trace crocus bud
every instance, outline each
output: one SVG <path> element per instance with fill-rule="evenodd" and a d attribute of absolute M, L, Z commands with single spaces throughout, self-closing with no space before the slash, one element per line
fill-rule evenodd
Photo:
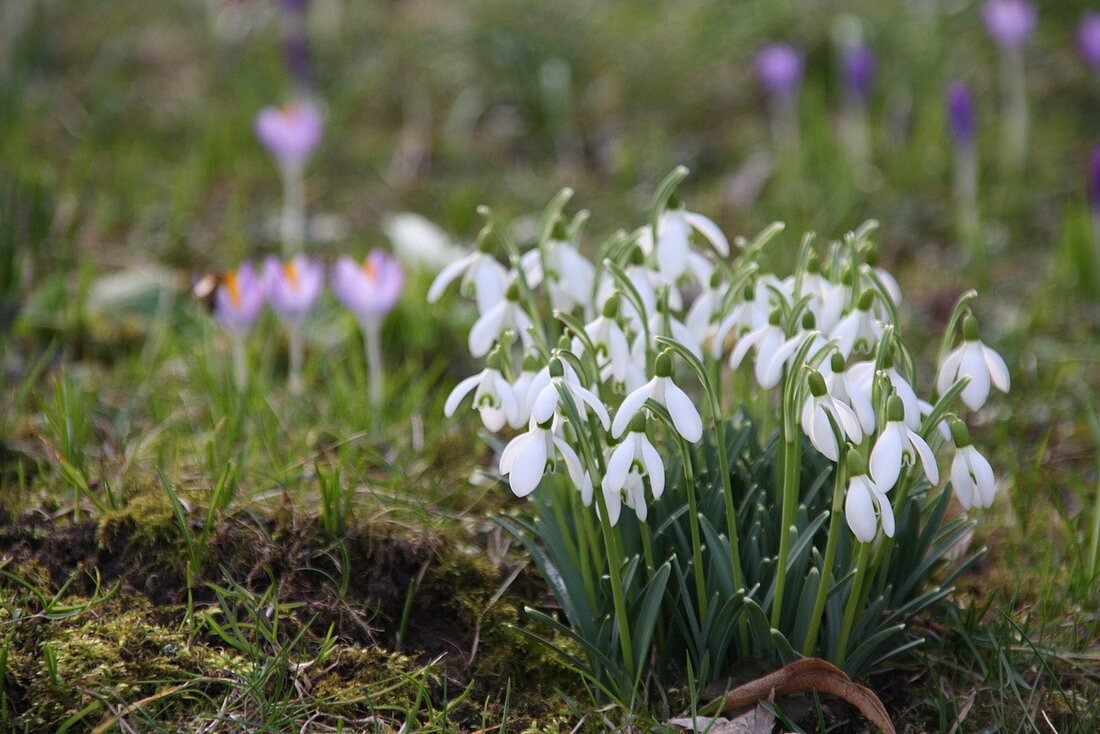
<path fill-rule="evenodd" d="M 281 166 L 300 166 L 304 164 L 320 141 L 323 129 L 323 118 L 319 109 L 308 103 L 287 104 L 283 108 L 265 107 L 258 113 L 255 123 L 255 130 L 258 138 Z"/>
<path fill-rule="evenodd" d="M 1027 41 L 1033 31 L 1037 21 L 1037 11 L 1035 6 L 1025 0 L 989 0 L 982 8 L 983 18 L 988 31 L 998 45 L 1007 49 L 1018 49 Z"/>
<path fill-rule="evenodd" d="M 1100 13 L 1091 12 L 1086 14 L 1079 27 L 1077 38 L 1079 50 L 1088 63 L 1100 71 Z"/>
<path fill-rule="evenodd" d="M 1088 180 L 1089 202 L 1094 213 L 1100 217 L 1100 145 L 1097 145 L 1094 149 L 1089 163 Z"/>
<path fill-rule="evenodd" d="M 874 52 L 869 46 L 861 45 L 849 48 L 845 50 L 841 59 L 841 74 L 845 87 L 852 96 L 861 100 L 867 97 L 873 85 L 876 67 L 876 61 Z"/>
<path fill-rule="evenodd" d="M 767 94 L 772 97 L 783 98 L 792 96 L 797 92 L 803 75 L 804 65 L 804 57 L 802 52 L 787 44 L 775 43 L 765 47 L 758 52 L 755 62 L 757 75 Z"/>
<path fill-rule="evenodd" d="M 969 147 L 973 144 L 975 127 L 973 99 L 967 86 L 961 82 L 955 82 L 947 89 L 946 100 L 948 126 L 951 137 L 955 144 L 960 147 Z"/>

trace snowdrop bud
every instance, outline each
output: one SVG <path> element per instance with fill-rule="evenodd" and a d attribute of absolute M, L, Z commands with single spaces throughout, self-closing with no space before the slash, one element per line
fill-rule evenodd
<path fill-rule="evenodd" d="M 899 422 L 904 420 L 904 405 L 902 400 L 897 394 L 891 394 L 887 401 L 887 422 Z"/>
<path fill-rule="evenodd" d="M 826 385 L 823 376 L 816 370 L 811 372 L 808 381 L 809 388 L 813 397 L 823 397 L 827 391 Z"/>
<path fill-rule="evenodd" d="M 602 314 L 605 318 L 614 319 L 618 316 L 620 308 L 621 295 L 619 291 L 615 291 L 607 300 L 604 305 L 602 310 Z"/>
<path fill-rule="evenodd" d="M 866 461 L 861 453 L 858 449 L 853 448 L 847 454 L 847 459 L 846 463 L 849 476 L 853 477 L 867 474 L 868 470 Z"/>
<path fill-rule="evenodd" d="M 557 377 L 563 377 L 564 373 L 564 368 L 560 359 L 556 357 L 550 360 L 549 369 L 549 373 L 552 378 Z"/>
<path fill-rule="evenodd" d="M 664 378 L 671 377 L 672 373 L 672 363 L 668 352 L 665 351 L 658 355 L 655 361 L 655 376 L 659 378 Z"/>

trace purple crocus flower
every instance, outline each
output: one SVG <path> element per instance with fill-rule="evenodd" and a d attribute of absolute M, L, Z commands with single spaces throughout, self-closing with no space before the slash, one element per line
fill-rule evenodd
<path fill-rule="evenodd" d="M 876 68 L 876 58 L 872 49 L 864 44 L 846 49 L 841 57 L 841 73 L 846 88 L 857 98 L 864 99 L 869 93 L 874 80 Z"/>
<path fill-rule="evenodd" d="M 308 103 L 295 103 L 287 105 L 280 109 L 270 106 L 263 108 L 256 117 L 255 129 L 259 139 L 281 166 L 302 166 L 320 141 L 324 122 L 320 111 L 314 106 Z"/>
<path fill-rule="evenodd" d="M 273 256 L 266 259 L 263 266 L 263 282 L 268 301 L 276 313 L 281 317 L 290 321 L 301 321 L 312 308 L 320 294 L 324 283 L 324 265 L 299 254 L 289 261 L 283 262 Z"/>
<path fill-rule="evenodd" d="M 756 56 L 755 63 L 757 75 L 766 92 L 771 96 L 781 98 L 793 96 L 797 91 L 802 78 L 804 67 L 804 53 L 790 45 L 776 42 L 761 49 Z"/>
<path fill-rule="evenodd" d="M 332 288 L 343 305 L 363 323 L 377 323 L 394 307 L 402 291 L 404 283 L 404 273 L 398 262 L 384 250 L 374 249 L 361 264 L 347 256 L 342 256 L 335 265 L 331 275 Z"/>
<path fill-rule="evenodd" d="M 1001 46 L 1008 49 L 1018 49 L 1027 41 L 1033 31 L 1037 21 L 1037 8 L 1026 0 L 988 0 L 981 9 L 987 29 L 996 42 Z"/>
<path fill-rule="evenodd" d="M 245 262 L 235 271 L 229 271 L 222 276 L 215 294 L 214 315 L 217 321 L 230 331 L 240 333 L 250 330 L 255 323 L 264 303 L 265 294 L 263 286 L 251 263 Z"/>
<path fill-rule="evenodd" d="M 1100 70 L 1100 13 L 1091 12 L 1086 14 L 1079 27 L 1077 38 L 1080 52 L 1090 64 Z"/>
<path fill-rule="evenodd" d="M 962 82 L 954 82 L 948 89 L 946 96 L 946 102 L 949 131 L 956 145 L 967 148 L 973 144 L 975 127 L 973 98 L 966 84 Z"/>
<path fill-rule="evenodd" d="M 1100 143 L 1093 150 L 1092 155 L 1090 159 L 1088 173 L 1088 188 L 1089 202 L 1094 213 L 1100 218 Z"/>

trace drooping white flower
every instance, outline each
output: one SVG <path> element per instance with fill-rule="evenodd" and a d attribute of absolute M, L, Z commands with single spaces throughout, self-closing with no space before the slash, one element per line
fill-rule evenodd
<path fill-rule="evenodd" d="M 874 301 L 874 292 L 866 289 L 860 297 L 855 310 L 851 311 L 842 317 L 830 334 L 831 338 L 836 339 L 839 351 L 847 358 L 853 351 L 869 353 L 873 352 L 884 331 L 883 323 L 871 312 Z"/>
<path fill-rule="evenodd" d="M 518 428 L 529 423 L 531 415 L 531 409 L 534 398 L 537 393 L 533 392 L 532 388 L 538 375 L 543 368 L 537 355 L 533 352 L 528 352 L 523 359 L 521 371 L 519 375 L 511 385 L 517 402 L 517 409 L 516 422 L 509 424 L 514 428 Z"/>
<path fill-rule="evenodd" d="M 737 369 L 750 348 L 755 348 L 756 355 L 754 365 L 754 373 L 758 383 L 766 390 L 775 387 L 780 379 L 783 367 L 802 342 L 801 336 L 797 335 L 788 339 L 781 325 L 782 315 L 778 308 L 771 313 L 767 324 L 743 336 L 737 343 L 731 353 L 729 363 L 731 369 Z"/>
<path fill-rule="evenodd" d="M 711 336 L 715 335 L 718 326 L 715 322 L 729 288 L 729 284 L 723 279 L 720 271 L 714 270 L 709 280 L 708 286 L 695 300 L 689 308 L 683 322 L 696 341 L 701 347 Z"/>
<path fill-rule="evenodd" d="M 939 474 L 934 453 L 925 441 L 905 424 L 903 403 L 897 395 L 891 395 L 887 402 L 887 421 L 873 447 L 870 459 L 870 475 L 878 487 L 883 491 L 887 491 L 895 485 L 903 465 L 909 466 L 915 464 L 918 458 L 929 481 L 934 485 L 939 482 Z"/>
<path fill-rule="evenodd" d="M 672 364 L 670 355 L 666 352 L 659 355 L 655 361 L 655 377 L 626 396 L 620 406 L 611 427 L 613 437 L 618 438 L 628 426 L 633 418 L 641 409 L 646 400 L 651 398 L 668 409 L 674 427 L 684 438 L 693 443 L 697 442 L 702 436 L 702 421 L 699 412 L 684 391 L 674 384 L 671 378 Z"/>
<path fill-rule="evenodd" d="M 601 485 L 606 498 L 614 494 L 621 495 L 627 506 L 634 510 L 639 520 L 643 522 L 647 519 L 648 508 L 645 496 L 643 477 L 648 477 L 654 500 L 661 497 L 664 487 L 664 466 L 659 454 L 650 442 L 645 432 L 646 420 L 644 415 L 639 413 L 631 421 L 629 432 L 612 453 Z"/>
<path fill-rule="evenodd" d="M 858 419 L 865 435 L 872 435 L 875 429 L 876 421 L 875 411 L 871 399 L 870 380 L 864 384 L 857 376 L 860 365 L 868 365 L 872 373 L 874 362 L 857 363 L 846 368 L 846 361 L 839 352 L 835 352 L 830 359 L 830 369 L 823 374 L 828 392 L 835 398 L 851 407 Z"/>
<path fill-rule="evenodd" d="M 652 232 L 647 226 L 639 235 L 639 243 L 645 253 L 655 250 L 659 273 L 672 283 L 682 276 L 690 266 L 690 259 L 693 254 L 690 245 L 690 235 L 693 230 L 700 235 L 723 257 L 729 256 L 729 245 L 728 240 L 715 223 L 703 215 L 688 211 L 673 200 L 668 208 L 658 216 L 657 240 L 654 247 Z"/>
<path fill-rule="evenodd" d="M 549 369 L 550 381 L 535 395 L 531 409 L 531 420 L 537 423 L 544 423 L 564 414 L 559 386 L 563 387 L 571 394 L 578 409 L 583 411 L 585 405 L 597 415 L 606 431 L 610 424 L 610 418 L 605 407 L 597 395 L 583 386 L 579 381 L 566 379 L 563 361 L 555 356 L 550 362 Z"/>
<path fill-rule="evenodd" d="M 578 252 L 576 247 L 565 240 L 565 231 L 556 231 L 554 236 L 546 242 L 543 250 L 536 248 L 522 254 L 521 263 L 530 286 L 534 288 L 545 281 L 549 292 L 552 307 L 567 312 L 572 311 L 575 306 L 588 306 L 592 297 L 595 272 L 595 266 Z M 544 259 L 547 272 L 543 272 Z"/>
<path fill-rule="evenodd" d="M 860 542 L 869 543 L 877 536 L 880 520 L 884 534 L 888 537 L 893 537 L 895 529 L 895 521 L 891 504 L 884 491 L 868 476 L 866 463 L 858 450 L 852 449 L 848 454 L 847 463 L 850 480 L 845 502 L 845 517 L 851 531 Z"/>
<path fill-rule="evenodd" d="M 972 410 L 977 410 L 983 406 L 988 396 L 991 385 L 1006 393 L 1010 388 L 1010 379 L 1007 367 L 1003 359 L 994 351 L 979 341 L 977 320 L 970 314 L 963 321 L 964 342 L 949 354 L 940 367 L 937 379 L 937 391 L 942 394 L 963 377 L 969 377 L 970 381 L 961 393 L 962 400 Z"/>
<path fill-rule="evenodd" d="M 585 325 L 585 333 L 595 349 L 595 361 L 600 370 L 600 379 L 605 381 L 610 380 L 613 391 L 623 392 L 631 382 L 636 381 L 639 373 L 641 377 L 639 384 L 645 381 L 644 371 L 633 362 L 628 339 L 618 321 L 621 299 L 621 294 L 615 293 L 604 304 L 600 315 Z M 579 355 L 583 354 L 584 342 L 577 337 L 573 343 L 573 351 Z"/>
<path fill-rule="evenodd" d="M 662 336 L 673 339 L 684 345 L 693 355 L 702 361 L 703 357 L 701 347 L 684 323 L 672 315 L 663 312 L 659 309 L 651 315 L 648 323 L 650 340 L 649 348 L 655 350 L 661 348 L 655 337 Z M 631 347 L 632 358 L 636 364 L 645 364 L 646 344 L 644 333 L 638 333 Z"/>
<path fill-rule="evenodd" d="M 855 445 L 862 441 L 863 435 L 859 420 L 851 408 L 828 393 L 825 382 L 821 374 L 815 371 L 811 373 L 808 381 L 811 395 L 804 403 L 801 412 L 801 426 L 815 448 L 833 462 L 839 461 L 839 446 L 831 423 L 835 422 L 840 429 Z"/>
<path fill-rule="evenodd" d="M 516 333 L 525 347 L 531 347 L 531 337 L 528 330 L 532 325 L 532 321 L 519 302 L 519 291 L 517 283 L 512 283 L 499 302 L 485 310 L 472 327 L 468 339 L 468 343 L 471 354 L 476 357 L 484 356 L 500 338 L 505 330 L 510 329 Z"/>
<path fill-rule="evenodd" d="M 904 421 L 909 428 L 915 431 L 920 429 L 923 415 L 931 411 L 922 408 L 922 403 L 909 381 L 901 374 L 895 365 L 893 352 L 889 351 L 883 356 L 880 373 L 890 384 L 895 394 L 901 399 L 904 409 Z M 871 396 L 873 390 L 875 361 L 868 360 L 854 364 L 850 369 L 849 373 L 864 395 Z"/>
<path fill-rule="evenodd" d="M 559 453 L 566 466 L 567 473 L 576 487 L 582 488 L 586 476 L 575 452 L 564 439 L 555 435 L 549 421 L 543 424 L 532 424 L 528 432 L 516 436 L 505 447 L 500 458 L 500 473 L 508 476 L 510 488 L 517 497 L 525 497 L 535 490 L 544 475 L 553 473 L 556 468 L 556 460 Z"/>
<path fill-rule="evenodd" d="M 772 308 L 767 297 L 758 295 L 759 291 L 753 285 L 747 285 L 744 290 L 742 298 L 719 323 L 715 332 L 712 344 L 712 355 L 715 359 L 719 359 L 724 351 L 726 338 L 732 332 L 736 338 L 767 325 Z"/>
<path fill-rule="evenodd" d="M 976 449 L 971 443 L 969 433 L 964 422 L 957 419 L 950 427 L 956 450 L 951 467 L 951 481 L 953 490 L 960 503 L 966 509 L 973 507 L 990 507 L 994 499 L 996 488 L 995 478 L 990 464 Z"/>
<path fill-rule="evenodd" d="M 462 293 L 473 293 L 477 303 L 479 313 L 484 314 L 503 300 L 508 286 L 509 279 L 507 270 L 489 254 L 488 245 L 484 244 L 478 249 L 468 255 L 447 265 L 436 277 L 429 288 L 427 299 L 430 304 L 436 302 L 450 283 L 462 275 L 461 286 Z"/>
<path fill-rule="evenodd" d="M 447 417 L 453 415 L 458 406 L 469 392 L 474 391 L 473 407 L 479 412 L 484 425 L 489 430 L 495 432 L 500 430 L 506 422 L 514 427 L 518 424 L 519 405 L 512 387 L 503 376 L 501 369 L 504 360 L 498 348 L 490 354 L 485 369 L 481 372 L 463 380 L 452 390 L 445 403 L 444 412 Z"/>

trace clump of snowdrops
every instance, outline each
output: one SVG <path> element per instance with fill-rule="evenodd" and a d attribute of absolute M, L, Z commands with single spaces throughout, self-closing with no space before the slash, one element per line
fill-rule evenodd
<path fill-rule="evenodd" d="M 611 235 L 592 262 L 578 248 L 587 213 L 562 217 L 571 191 L 562 191 L 544 210 L 533 246 L 523 252 L 490 209 L 475 252 L 443 269 L 428 293 L 433 302 L 457 279 L 480 313 L 469 334 L 470 353 L 485 360 L 484 369 L 460 382 L 445 403 L 451 416 L 470 394 L 486 430 L 507 436 L 498 465 L 514 494 L 535 500 L 531 516 L 500 519 L 524 543 L 560 602 L 564 620 L 531 610 L 552 631 L 575 639 L 582 656 L 559 649 L 601 694 L 630 705 L 647 679 L 669 682 L 684 674 L 704 683 L 729 674 L 734 661 L 749 655 L 786 663 L 800 655 L 824 657 L 855 675 L 919 642 L 901 635 L 906 620 L 945 597 L 960 565 L 929 589 L 930 574 L 969 527 L 965 517 L 944 521 L 952 489 L 964 510 L 991 505 L 995 491 L 994 472 L 970 440 L 964 414 L 982 407 L 992 388 L 1009 389 L 1004 361 L 980 341 L 969 292 L 959 300 L 944 335 L 936 384 L 922 390 L 915 382 L 914 358 L 898 332 L 901 295 L 894 277 L 876 265 L 872 222 L 821 249 L 805 236 L 794 272 L 784 277 L 764 270 L 762 255 L 783 225 L 773 224 L 752 240 L 729 240 L 709 218 L 686 209 L 674 192 L 687 171 L 679 167 L 660 185 L 645 226 Z"/>

